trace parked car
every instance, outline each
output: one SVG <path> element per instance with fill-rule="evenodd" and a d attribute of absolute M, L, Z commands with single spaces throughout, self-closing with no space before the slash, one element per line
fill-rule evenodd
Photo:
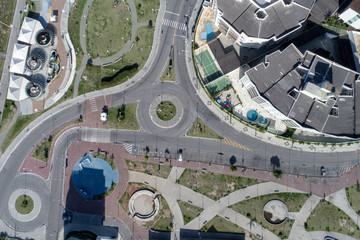
<path fill-rule="evenodd" d="M 324 167 L 325 166 L 321 166 L 321 174 L 322 176 L 326 176 L 326 171 Z"/>

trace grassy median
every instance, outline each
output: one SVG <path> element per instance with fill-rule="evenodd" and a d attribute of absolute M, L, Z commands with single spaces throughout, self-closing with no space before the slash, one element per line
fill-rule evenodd
<path fill-rule="evenodd" d="M 137 116 L 137 103 L 131 103 L 133 104 L 128 104 L 124 105 L 124 109 L 125 107 L 124 113 L 120 114 L 119 109 L 121 112 L 121 106 L 119 107 L 108 108 L 108 119 L 106 124 L 108 129 L 120 129 L 135 130 L 139 130 L 140 128 L 139 121 L 138 123 Z"/>
<path fill-rule="evenodd" d="M 223 139 L 223 137 L 219 135 L 213 130 L 206 125 L 201 119 L 197 118 L 196 118 L 192 126 L 186 134 L 188 136 L 196 137 L 209 138 L 219 139 Z"/>

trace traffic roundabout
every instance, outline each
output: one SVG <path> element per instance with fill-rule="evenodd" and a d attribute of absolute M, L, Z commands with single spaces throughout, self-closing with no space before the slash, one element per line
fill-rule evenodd
<path fill-rule="evenodd" d="M 16 189 L 11 195 L 9 199 L 8 208 L 10 213 L 12 217 L 18 221 L 23 222 L 27 222 L 31 221 L 37 217 L 40 212 L 41 208 L 41 203 L 40 196 L 35 192 L 29 189 Z"/>
<path fill-rule="evenodd" d="M 184 112 L 183 107 L 181 103 L 175 95 L 165 94 L 157 97 L 151 102 L 149 110 L 149 114 L 151 119 L 153 123 L 159 127 L 164 128 L 171 128 L 177 125 L 181 121 Z"/>

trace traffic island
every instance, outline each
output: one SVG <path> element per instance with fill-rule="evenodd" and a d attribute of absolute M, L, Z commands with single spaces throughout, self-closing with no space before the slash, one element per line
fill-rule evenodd
<path fill-rule="evenodd" d="M 19 196 L 16 200 L 15 205 L 15 210 L 21 214 L 29 214 L 34 208 L 34 203 L 31 197 L 24 194 L 24 195 Z"/>
<path fill-rule="evenodd" d="M 8 209 L 12 217 L 18 221 L 23 222 L 28 222 L 33 220 L 37 217 L 40 212 L 41 208 L 41 201 L 39 195 L 35 192 L 29 189 L 16 189 L 11 195 L 9 199 L 8 205 Z"/>
<path fill-rule="evenodd" d="M 174 118 L 174 117 L 176 114 L 176 108 L 172 102 L 168 101 L 163 101 L 158 104 L 156 111 L 157 117 L 164 121 L 169 121 Z"/>
<path fill-rule="evenodd" d="M 156 97 L 150 105 L 149 113 L 150 117 L 154 124 L 161 128 L 171 128 L 177 125 L 180 121 L 183 115 L 183 108 L 179 100 L 175 96 L 166 94 Z"/>

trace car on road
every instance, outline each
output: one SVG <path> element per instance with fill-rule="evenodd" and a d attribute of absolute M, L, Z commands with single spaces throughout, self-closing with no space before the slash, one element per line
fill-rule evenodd
<path fill-rule="evenodd" d="M 180 149 L 178 151 L 178 161 L 182 161 L 183 159 L 182 155 L 183 151 L 184 150 Z"/>
<path fill-rule="evenodd" d="M 325 166 L 321 166 L 321 176 L 326 176 L 326 171 L 324 167 Z"/>
<path fill-rule="evenodd" d="M 72 214 L 70 212 L 66 212 L 64 213 L 62 218 L 64 222 L 71 222 L 72 220 Z"/>
<path fill-rule="evenodd" d="M 330 236 L 326 236 L 325 238 L 324 236 L 324 240 L 339 240 L 335 238 Z"/>

